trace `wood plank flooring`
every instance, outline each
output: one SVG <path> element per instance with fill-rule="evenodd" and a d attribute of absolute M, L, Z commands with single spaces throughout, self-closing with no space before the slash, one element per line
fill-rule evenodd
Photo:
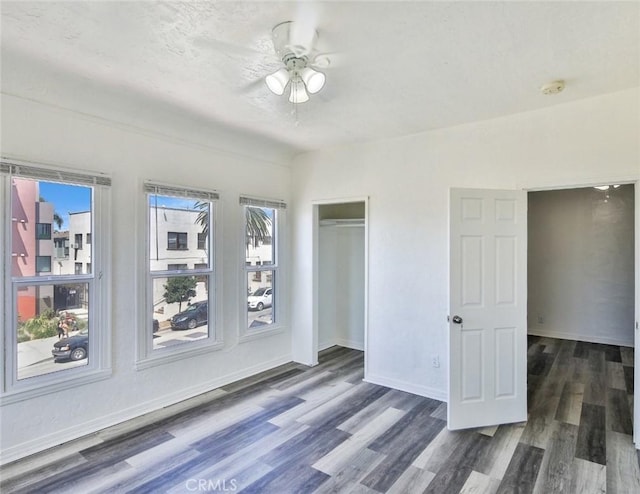
<path fill-rule="evenodd" d="M 363 353 L 334 346 L 321 354 L 320 365 L 313 368 L 290 364 L 216 390 L 196 398 L 2 467 L 0 489 L 2 493 L 175 493 L 198 492 L 290 493 L 538 493 L 640 493 L 639 456 L 632 443 L 633 391 L 633 349 L 530 336 L 528 354 L 529 386 L 529 420 L 525 423 L 454 432 L 446 430 L 446 405 L 441 402 L 363 382 Z"/>

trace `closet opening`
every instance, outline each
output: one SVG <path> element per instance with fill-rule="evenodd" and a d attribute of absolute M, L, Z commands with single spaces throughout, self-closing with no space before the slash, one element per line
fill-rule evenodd
<path fill-rule="evenodd" d="M 366 200 L 357 200 L 316 204 L 316 272 L 315 281 L 316 287 L 314 304 L 317 348 L 319 355 L 344 348 L 365 352 L 366 345 L 367 256 Z"/>

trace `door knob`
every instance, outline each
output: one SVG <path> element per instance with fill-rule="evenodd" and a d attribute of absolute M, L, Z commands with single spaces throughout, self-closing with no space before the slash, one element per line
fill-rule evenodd
<path fill-rule="evenodd" d="M 456 324 L 460 324 L 464 321 L 463 320 L 460 316 L 456 315 L 452 317 L 452 322 Z"/>

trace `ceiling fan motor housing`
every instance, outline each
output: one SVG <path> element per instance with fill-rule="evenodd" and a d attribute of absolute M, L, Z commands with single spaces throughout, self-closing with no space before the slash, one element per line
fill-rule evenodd
<path fill-rule="evenodd" d="M 314 30 L 308 42 L 308 46 L 300 44 L 296 44 L 296 40 L 292 39 L 292 33 L 293 21 L 285 21 L 275 26 L 272 31 L 272 38 L 276 54 L 286 63 L 285 58 L 290 55 L 300 58 L 304 57 L 312 51 L 318 38 L 318 31 Z"/>

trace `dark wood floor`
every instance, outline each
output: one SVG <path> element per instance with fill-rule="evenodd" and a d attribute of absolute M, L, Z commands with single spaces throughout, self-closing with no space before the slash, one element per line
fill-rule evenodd
<path fill-rule="evenodd" d="M 483 429 L 453 432 L 447 430 L 445 403 L 363 382 L 363 353 L 338 347 L 322 353 L 320 365 L 312 369 L 292 364 L 277 369 L 3 467 L 0 491 L 32 493 L 160 493 L 207 492 L 286 493 L 364 492 L 429 493 L 640 493 L 640 471 L 638 455 L 632 444 L 633 349 L 545 338 L 529 337 L 529 422 Z"/>

